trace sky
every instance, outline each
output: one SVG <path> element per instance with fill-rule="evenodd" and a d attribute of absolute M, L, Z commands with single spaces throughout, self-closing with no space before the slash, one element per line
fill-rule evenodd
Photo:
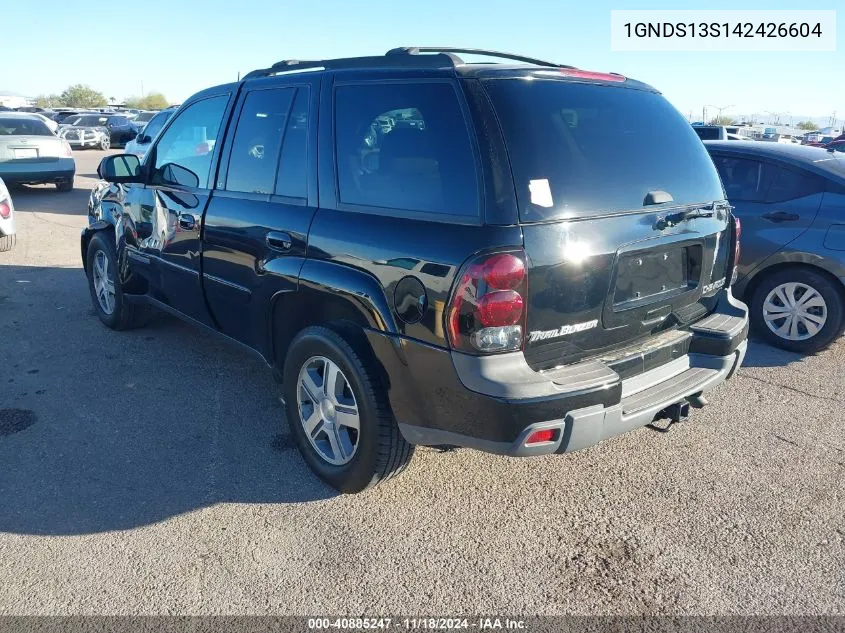
<path fill-rule="evenodd" d="M 731 106 L 723 114 L 781 113 L 781 121 L 788 124 L 790 115 L 828 118 L 835 110 L 840 121 L 845 118 L 845 50 L 842 0 L 815 0 L 801 9 L 839 9 L 836 52 L 718 53 L 686 52 L 610 52 L 610 9 L 795 9 L 799 3 L 776 0 L 710 0 L 701 3 L 615 0 L 425 0 L 421 2 L 370 0 L 150 0 L 116 3 L 85 0 L 38 0 L 36 9 L 31 0 L 3 0 L 2 22 L 16 28 L 4 28 L 0 67 L 0 90 L 31 96 L 61 92 L 68 84 L 83 83 L 119 101 L 142 92 L 160 91 L 174 104 L 206 87 L 235 80 L 239 74 L 286 58 L 317 59 L 382 53 L 397 46 L 445 45 L 504 50 L 593 70 L 617 72 L 647 82 L 661 91 L 685 115 L 699 121 L 704 106 Z M 717 113 L 710 107 L 708 117 Z"/>

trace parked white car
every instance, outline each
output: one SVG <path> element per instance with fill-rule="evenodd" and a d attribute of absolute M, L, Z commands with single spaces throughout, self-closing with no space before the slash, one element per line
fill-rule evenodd
<path fill-rule="evenodd" d="M 12 249 L 15 244 L 16 236 L 14 214 L 14 208 L 10 194 L 7 187 L 1 177 L 0 180 L 0 252 L 8 251 Z"/>

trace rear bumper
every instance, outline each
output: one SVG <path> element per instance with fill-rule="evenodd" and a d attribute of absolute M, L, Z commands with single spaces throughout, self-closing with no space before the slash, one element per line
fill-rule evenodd
<path fill-rule="evenodd" d="M 72 157 L 58 159 L 54 161 L 41 163 L 22 161 L 10 161 L 0 163 L 0 176 L 6 183 L 25 184 L 35 184 L 52 183 L 73 178 L 75 173 L 75 163 Z"/>
<path fill-rule="evenodd" d="M 407 381 L 391 381 L 390 399 L 403 436 L 411 443 L 426 445 L 457 445 L 510 456 L 527 456 L 578 450 L 651 422 L 661 411 L 692 396 L 712 389 L 732 376 L 743 361 L 747 345 L 748 319 L 746 307 L 724 290 L 716 312 L 684 332 L 677 332 L 613 365 L 589 361 L 546 372 L 533 372 L 521 353 L 482 358 L 455 353 L 424 351 L 405 346 L 405 364 L 415 378 L 409 388 Z M 547 429 L 555 430 L 553 441 L 526 446 L 525 441 L 532 432 Z"/>

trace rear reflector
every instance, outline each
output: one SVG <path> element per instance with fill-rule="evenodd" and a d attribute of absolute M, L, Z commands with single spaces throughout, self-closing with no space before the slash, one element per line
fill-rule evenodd
<path fill-rule="evenodd" d="M 554 441 L 556 430 L 554 429 L 547 429 L 545 430 L 541 430 L 531 433 L 525 443 L 525 445 L 537 444 Z"/>
<path fill-rule="evenodd" d="M 599 80 L 603 81 L 620 82 L 626 81 L 626 77 L 612 73 L 605 73 L 575 69 L 563 69 L 559 72 L 565 76 L 575 78 Z"/>

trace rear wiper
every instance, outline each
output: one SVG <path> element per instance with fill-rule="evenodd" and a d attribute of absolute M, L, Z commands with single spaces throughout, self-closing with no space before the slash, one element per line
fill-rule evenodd
<path fill-rule="evenodd" d="M 658 230 L 663 230 L 667 228 L 675 226 L 681 222 L 691 219 L 713 217 L 715 214 L 715 203 L 709 207 L 694 209 L 690 209 L 668 214 L 655 223 L 654 228 Z"/>

